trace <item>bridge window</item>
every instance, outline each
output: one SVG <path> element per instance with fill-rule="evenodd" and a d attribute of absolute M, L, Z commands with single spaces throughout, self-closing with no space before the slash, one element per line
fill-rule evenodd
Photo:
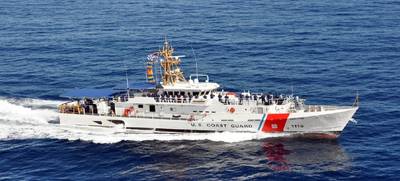
<path fill-rule="evenodd" d="M 151 112 L 155 112 L 156 110 L 155 109 L 155 105 L 149 105 L 149 111 Z"/>

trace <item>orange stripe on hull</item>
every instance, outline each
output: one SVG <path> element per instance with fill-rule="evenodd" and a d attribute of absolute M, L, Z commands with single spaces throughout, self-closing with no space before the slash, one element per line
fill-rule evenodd
<path fill-rule="evenodd" d="M 289 116 L 289 113 L 286 113 L 282 114 L 268 114 L 265 122 L 262 129 L 263 132 L 283 132 L 284 130 L 285 125 Z"/>

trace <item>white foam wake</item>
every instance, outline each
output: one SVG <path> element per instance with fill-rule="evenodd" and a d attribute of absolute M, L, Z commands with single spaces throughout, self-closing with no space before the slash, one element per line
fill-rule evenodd
<path fill-rule="evenodd" d="M 155 134 L 135 133 L 137 134 L 126 133 L 120 129 L 101 128 L 79 127 L 66 126 L 55 124 L 49 124 L 48 122 L 58 120 L 57 106 L 62 102 L 49 100 L 29 99 L 12 99 L 0 98 L 0 139 L 39 139 L 46 138 L 55 139 L 78 140 L 90 141 L 96 143 L 116 143 L 122 141 L 138 141 L 159 140 L 163 141 L 182 140 L 206 140 L 226 142 L 236 142 L 273 137 L 284 136 L 288 134 L 268 134 L 264 133 L 260 134 L 248 133 L 233 133 L 229 132 L 219 133 L 211 133 L 207 134 L 201 133 L 195 134 L 191 133 L 183 134 Z"/>
<path fill-rule="evenodd" d="M 5 121 L 9 121 L 21 123 L 40 124 L 47 124 L 49 120 L 57 119 L 57 112 L 55 111 L 58 104 L 57 100 L 52 102 L 50 101 L 30 99 L 17 100 L 11 99 L 10 100 L 4 99 L 0 99 L 0 120 Z M 39 107 L 46 105 L 52 105 L 52 109 L 47 109 L 49 108 L 44 109 Z"/>

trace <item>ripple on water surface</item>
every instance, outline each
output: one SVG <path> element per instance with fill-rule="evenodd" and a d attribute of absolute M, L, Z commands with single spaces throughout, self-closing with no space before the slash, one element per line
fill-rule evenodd
<path fill-rule="evenodd" d="M 395 1 L 308 1 L 251 1 L 217 1 L 198 3 L 186 1 L 134 2 L 126 0 L 109 1 L 103 0 L 82 3 L 78 1 L 20 1 L 2 0 L 0 4 L 0 122 L 0 178 L 23 179 L 51 179 L 55 178 L 96 179 L 107 177 L 137 179 L 228 179 L 232 177 L 239 179 L 353 179 L 399 179 L 399 172 L 398 120 L 400 77 L 398 73 L 400 52 L 399 18 L 400 4 Z M 128 69 L 129 81 L 144 81 L 144 62 L 148 54 L 158 49 L 165 35 L 169 37 L 178 55 L 185 55 L 182 66 L 186 74 L 195 72 L 195 64 L 191 46 L 195 51 L 200 73 L 208 73 L 213 81 L 221 83 L 224 88 L 239 91 L 250 88 L 257 91 L 290 93 L 293 85 L 295 94 L 305 97 L 310 104 L 329 104 L 350 105 L 358 90 L 361 100 L 361 107 L 355 117 L 358 123 L 348 125 L 338 141 L 325 141 L 294 139 L 286 137 L 272 138 L 268 135 L 209 134 L 205 135 L 128 135 L 110 130 L 92 130 L 67 127 L 47 123 L 57 121 L 56 107 L 60 102 L 60 95 L 65 89 L 77 87 L 110 87 L 125 80 L 125 64 Z"/>

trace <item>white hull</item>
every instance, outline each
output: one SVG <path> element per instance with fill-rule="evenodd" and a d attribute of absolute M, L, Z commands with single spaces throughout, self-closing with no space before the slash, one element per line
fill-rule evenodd
<path fill-rule="evenodd" d="M 155 116 L 144 116 L 136 115 L 131 117 L 76 114 L 60 113 L 60 124 L 67 125 L 92 126 L 97 127 L 111 127 L 109 128 L 120 127 L 129 130 L 152 132 L 222 132 L 226 131 L 231 132 L 255 132 L 279 133 L 283 132 L 294 133 L 340 133 L 345 127 L 356 111 L 358 107 L 344 107 L 329 111 L 317 112 L 284 113 L 252 114 L 229 113 L 210 115 L 204 117 L 200 119 L 193 120 L 184 118 L 178 118 Z"/>

